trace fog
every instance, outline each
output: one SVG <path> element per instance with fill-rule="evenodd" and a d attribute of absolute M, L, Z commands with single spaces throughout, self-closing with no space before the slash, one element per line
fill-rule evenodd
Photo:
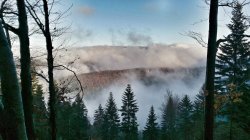
<path fill-rule="evenodd" d="M 134 75 L 126 75 L 129 79 L 127 83 L 125 82 L 121 83 L 113 84 L 106 88 L 94 93 L 87 93 L 84 97 L 85 104 L 88 110 L 88 112 L 91 122 L 93 122 L 93 118 L 94 110 L 97 109 L 100 103 L 104 108 L 110 92 L 112 92 L 116 103 L 119 110 L 122 104 L 121 99 L 127 85 L 127 84 L 131 84 L 132 89 L 135 95 L 139 108 L 137 115 L 139 125 L 139 129 L 143 129 L 145 125 L 148 113 L 151 106 L 153 105 L 158 118 L 158 122 L 160 122 L 161 116 L 161 110 L 162 104 L 166 102 L 165 96 L 167 95 L 167 90 L 171 90 L 174 96 L 178 95 L 181 99 L 185 94 L 189 95 L 192 100 L 193 100 L 195 96 L 198 92 L 202 86 L 204 82 L 205 72 L 205 68 L 203 67 L 197 71 L 193 70 L 178 70 L 175 72 L 168 73 L 166 74 L 158 72 L 150 73 L 155 75 L 153 78 L 154 80 L 150 82 L 150 84 L 145 83 L 145 81 L 138 80 L 138 77 Z"/>
<path fill-rule="evenodd" d="M 156 44 L 152 44 L 154 45 L 144 47 L 136 46 L 101 46 L 74 48 L 58 52 L 55 59 L 55 63 L 62 64 L 66 65 L 72 62 L 69 66 L 74 69 L 78 73 L 86 73 L 96 71 L 111 70 L 115 70 L 137 68 L 157 68 L 161 67 L 174 68 L 190 68 L 200 66 L 204 66 L 205 64 L 206 49 L 204 48 L 191 45 L 183 44 L 174 44 L 170 45 Z M 59 75 L 59 76 L 71 74 L 71 73 L 61 72 L 57 72 L 55 76 Z"/>
<path fill-rule="evenodd" d="M 206 49 L 200 47 L 184 44 L 175 44 L 169 45 L 157 44 L 153 44 L 150 46 L 143 47 L 139 46 L 135 47 L 129 46 L 99 46 L 63 49 L 54 53 L 55 57 L 55 65 L 64 65 L 73 70 L 78 74 L 104 71 L 105 70 L 117 70 L 139 68 L 167 68 L 173 70 L 171 73 L 164 73 L 157 70 L 149 73 L 144 81 L 138 75 L 131 73 L 124 76 L 125 82 L 115 82 L 108 85 L 97 91 L 92 92 L 90 91 L 84 91 L 85 93 L 84 98 L 85 104 L 88 110 L 88 115 L 92 123 L 94 112 L 100 103 L 104 108 L 110 92 L 112 92 L 119 110 L 121 107 L 121 98 L 126 88 L 127 84 L 131 84 L 133 92 L 134 92 L 139 108 L 137 115 L 140 129 L 143 129 L 149 112 L 150 106 L 154 106 L 159 122 L 161 118 L 161 112 L 160 108 L 165 101 L 166 91 L 171 89 L 173 95 L 177 95 L 181 98 L 183 95 L 188 94 L 192 100 L 198 92 L 204 82 L 205 76 Z M 46 56 L 38 57 L 33 56 L 38 63 L 37 69 L 45 74 L 46 74 Z M 72 75 L 72 73 L 66 70 L 55 70 L 54 75 L 56 80 Z M 40 79 L 42 84 L 44 82 L 45 91 L 47 91 L 45 80 Z M 34 54 L 41 55 L 37 53 L 31 53 Z"/>

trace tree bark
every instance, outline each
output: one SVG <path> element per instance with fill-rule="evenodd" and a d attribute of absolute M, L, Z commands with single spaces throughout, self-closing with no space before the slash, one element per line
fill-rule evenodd
<path fill-rule="evenodd" d="M 209 25 L 208 45 L 207 56 L 206 76 L 205 87 L 205 91 L 206 95 L 205 100 L 206 103 L 205 108 L 205 123 L 204 140 L 213 140 L 214 117 L 214 87 L 215 67 L 215 63 L 217 47 L 217 42 L 216 44 L 217 38 L 217 28 L 218 8 L 218 0 L 211 0 L 210 3 Z"/>
<path fill-rule="evenodd" d="M 47 0 L 43 0 L 43 5 L 45 16 L 44 14 L 45 20 L 45 36 L 46 40 L 47 58 L 48 69 L 49 83 L 49 103 L 50 115 L 49 117 L 51 129 L 51 136 L 52 140 L 56 140 L 56 114 L 55 103 L 56 101 L 54 81 L 53 74 L 53 66 L 54 68 L 53 60 L 54 62 L 53 53 L 53 49 L 51 35 L 50 31 L 49 16 L 49 12 Z"/>
<path fill-rule="evenodd" d="M 32 114 L 33 114 L 32 93 L 32 89 L 31 74 L 30 65 L 31 61 L 30 56 L 29 41 L 28 26 L 26 9 L 24 0 L 17 0 L 18 18 L 19 23 L 18 34 L 20 42 L 20 51 L 21 61 L 20 59 L 21 67 L 21 75 L 20 73 L 21 81 L 21 91 L 23 103 L 24 110 L 25 122 L 27 134 L 29 140 L 34 140 L 35 138 L 34 126 Z"/>
<path fill-rule="evenodd" d="M 7 133 L 6 136 L 6 140 L 27 140 L 25 123 L 24 120 L 24 116 L 23 109 L 22 100 L 20 92 L 19 87 L 16 70 L 13 58 L 13 55 L 11 51 L 7 40 L 2 26 L 2 23 L 0 21 L 0 67 L 1 87 L 3 96 L 4 116 L 4 125 L 5 129 Z"/>

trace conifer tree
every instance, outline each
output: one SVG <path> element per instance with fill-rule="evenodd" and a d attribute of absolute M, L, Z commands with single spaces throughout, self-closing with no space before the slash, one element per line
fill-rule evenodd
<path fill-rule="evenodd" d="M 90 124 L 87 116 L 87 112 L 88 112 L 84 103 L 80 96 L 77 96 L 75 101 L 71 104 L 70 100 L 64 100 L 58 103 L 57 107 L 58 109 L 58 115 L 57 119 L 58 123 L 57 122 L 58 133 L 57 138 L 60 139 L 64 139 L 77 140 L 81 139 L 84 140 L 88 140 L 89 138 L 89 132 Z"/>
<path fill-rule="evenodd" d="M 97 138 L 95 139 L 99 139 L 101 140 L 103 135 L 103 131 L 104 115 L 104 110 L 101 105 L 101 103 L 96 111 L 95 109 L 94 120 L 93 126 L 94 128 L 94 136 Z"/>
<path fill-rule="evenodd" d="M 33 113 L 34 111 L 33 115 L 35 131 L 36 137 L 40 139 L 49 139 L 48 129 L 48 112 L 47 112 L 43 96 L 44 93 L 42 89 L 42 85 L 39 84 L 38 81 L 37 77 L 34 75 L 32 75 L 32 84 L 33 102 Z"/>
<path fill-rule="evenodd" d="M 125 140 L 134 140 L 138 139 L 138 126 L 137 121 L 136 112 L 138 112 L 138 108 L 139 109 L 135 99 L 133 98 L 135 97 L 130 85 L 128 84 L 126 89 L 122 97 L 122 101 L 123 105 L 121 107 L 121 113 L 122 119 L 121 126 L 121 130 L 124 134 Z"/>
<path fill-rule="evenodd" d="M 191 140 L 192 136 L 192 130 L 193 126 L 192 119 L 192 114 L 193 108 L 192 103 L 189 98 L 186 94 L 179 104 L 178 109 L 178 128 L 180 135 L 181 139 L 186 140 Z"/>
<path fill-rule="evenodd" d="M 243 5 L 237 2 L 236 2 L 233 7 L 231 22 L 228 26 L 231 32 L 228 36 L 227 41 L 219 47 L 220 53 L 217 54 L 216 69 L 216 74 L 217 76 L 215 81 L 216 85 L 216 89 L 218 93 L 222 96 L 228 97 L 224 106 L 223 111 L 223 115 L 227 117 L 229 121 L 230 129 L 230 138 L 233 134 L 232 126 L 233 122 L 236 122 L 246 130 L 246 132 L 250 133 L 250 120 L 248 116 L 250 115 L 250 111 L 247 110 L 250 106 L 250 93 L 249 95 L 250 85 L 246 83 L 250 80 L 250 75 L 249 71 L 250 67 L 250 43 L 246 38 L 245 34 L 249 27 L 246 17 L 242 11 Z"/>
<path fill-rule="evenodd" d="M 247 70 L 250 68 L 249 64 L 250 60 L 250 45 L 245 36 L 245 33 L 249 27 L 249 25 L 247 25 L 247 20 L 245 15 L 243 14 L 242 9 L 243 8 L 241 4 L 240 3 L 236 3 L 233 9 L 232 14 L 231 23 L 227 25 L 231 32 L 228 37 L 226 42 L 219 46 L 220 53 L 217 54 L 216 68 L 217 70 L 216 72 L 217 76 L 215 81 L 216 85 L 217 92 L 224 94 L 228 92 L 229 91 L 228 86 L 229 84 L 233 84 L 237 86 L 237 90 L 240 91 L 245 87 L 246 87 L 247 74 Z"/>
<path fill-rule="evenodd" d="M 57 105 L 58 110 L 57 111 L 57 123 L 58 121 L 57 126 L 57 135 L 58 139 L 69 139 L 71 132 L 74 131 L 70 126 L 71 126 L 71 117 L 70 117 L 72 113 L 72 110 L 70 101 L 66 100 L 63 100 L 57 103 Z"/>
<path fill-rule="evenodd" d="M 90 127 L 90 124 L 87 115 L 88 112 L 86 107 L 82 99 L 78 93 L 78 95 L 72 105 L 71 121 L 71 125 L 70 126 L 72 129 L 71 135 L 70 139 L 75 140 L 73 139 L 78 140 L 79 138 L 83 140 L 88 140 L 89 138 L 89 133 L 88 131 Z"/>
<path fill-rule="evenodd" d="M 150 111 L 148 116 L 146 125 L 143 132 L 143 139 L 146 140 L 158 140 L 159 138 L 159 133 L 158 133 L 159 131 L 158 126 L 157 119 L 156 115 L 154 111 L 154 107 L 152 106 L 151 105 Z"/>
<path fill-rule="evenodd" d="M 174 99 L 171 92 L 169 91 L 168 90 L 168 95 L 167 102 L 163 109 L 162 115 L 161 128 L 161 139 L 164 140 L 166 139 L 173 140 L 177 139 L 176 130 L 177 111 L 177 101 L 174 101 Z"/>
<path fill-rule="evenodd" d="M 104 115 L 103 132 L 103 140 L 114 140 L 118 139 L 120 124 L 119 116 L 118 114 L 118 110 L 114 99 L 112 93 L 110 93 L 110 95 L 107 101 Z"/>
<path fill-rule="evenodd" d="M 197 139 L 203 139 L 204 135 L 203 137 L 204 129 L 204 117 L 205 111 L 204 113 L 205 103 L 204 88 L 202 88 L 200 92 L 196 96 L 195 101 L 194 99 L 193 111 L 192 118 L 194 125 L 193 124 L 194 132 L 194 138 Z"/>

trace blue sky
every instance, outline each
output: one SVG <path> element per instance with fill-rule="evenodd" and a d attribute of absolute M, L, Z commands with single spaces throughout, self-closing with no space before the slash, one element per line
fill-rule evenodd
<path fill-rule="evenodd" d="M 68 34 L 65 35 L 63 39 L 59 39 L 59 42 L 67 40 L 69 42 L 67 45 L 76 47 L 100 45 L 133 46 L 146 46 L 154 43 L 165 44 L 183 43 L 186 44 L 194 44 L 198 45 L 196 41 L 189 37 L 181 35 L 189 31 L 193 31 L 201 33 L 205 41 L 207 41 L 209 6 L 204 3 L 203 0 L 62 0 L 63 2 L 56 6 L 54 10 L 64 11 L 72 5 L 68 16 L 62 20 L 62 24 L 68 26 L 69 24 L 71 28 Z M 230 8 L 220 7 L 219 10 L 219 22 L 218 39 L 229 33 L 229 31 L 226 26 L 230 21 Z M 38 38 L 34 38 L 32 43 L 40 45 Z M 248 4 L 244 9 L 246 14 L 250 12 Z"/>
<path fill-rule="evenodd" d="M 71 0 L 73 5 L 71 18 L 72 22 L 72 29 L 74 34 L 72 38 L 79 45 L 146 45 L 152 43 L 162 43 L 166 44 L 179 43 L 190 43 L 190 39 L 180 34 L 190 30 L 196 30 L 201 28 L 204 29 L 204 24 L 195 26 L 192 24 L 206 18 L 207 9 L 202 7 L 203 6 L 200 0 Z"/>

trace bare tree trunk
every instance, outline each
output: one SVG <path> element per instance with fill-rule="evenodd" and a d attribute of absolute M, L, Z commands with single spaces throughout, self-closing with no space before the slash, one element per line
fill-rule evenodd
<path fill-rule="evenodd" d="M 16 70 L 13 58 L 13 55 L 11 51 L 7 40 L 2 26 L 2 23 L 0 21 L 0 67 L 1 87 L 3 96 L 4 116 L 4 126 L 7 133 L 6 136 L 6 140 L 27 140 L 25 123 L 24 122 L 24 118 L 22 101 L 20 92 L 19 87 Z"/>
<path fill-rule="evenodd" d="M 213 136 L 214 118 L 214 87 L 215 67 L 215 63 L 217 47 L 217 27 L 218 7 L 218 0 L 211 0 L 210 2 L 210 6 L 209 25 L 209 31 L 208 42 L 207 59 L 206 74 L 205 91 L 206 95 L 205 102 L 206 102 L 205 109 L 205 129 L 204 133 L 205 140 L 213 140 Z"/>
<path fill-rule="evenodd" d="M 3 122 L 4 122 L 3 118 L 4 120 L 3 114 L 3 110 L 4 108 L 2 103 L 0 100 L 0 121 L 1 119 L 0 124 L 0 140 L 2 136 L 2 139 L 5 139 L 4 124 Z"/>
<path fill-rule="evenodd" d="M 21 65 L 21 76 L 20 74 L 21 80 L 21 91 L 23 103 L 25 120 L 26 130 L 28 135 L 28 139 L 30 140 L 34 140 L 35 138 L 34 126 L 32 114 L 33 114 L 32 95 L 32 87 L 31 76 L 30 65 L 31 61 L 30 58 L 29 39 L 28 29 L 27 16 L 24 0 L 17 0 L 18 18 L 19 23 L 18 34 L 20 42 L 20 49 L 21 61 L 20 59 Z"/>
<path fill-rule="evenodd" d="M 43 0 L 43 5 L 45 16 L 45 36 L 46 40 L 47 56 L 48 71 L 49 81 L 49 104 L 50 114 L 49 118 L 51 127 L 51 136 L 52 140 L 56 140 L 56 113 L 55 104 L 56 100 L 54 83 L 53 72 L 53 66 L 54 68 L 53 59 L 53 49 L 51 36 L 49 22 L 49 12 L 47 0 Z"/>

